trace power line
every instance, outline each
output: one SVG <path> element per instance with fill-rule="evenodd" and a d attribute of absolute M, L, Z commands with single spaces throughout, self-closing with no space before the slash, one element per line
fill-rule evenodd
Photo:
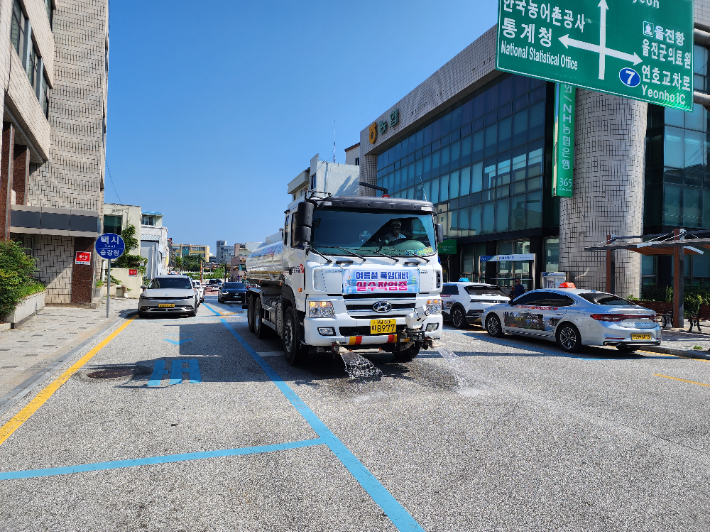
<path fill-rule="evenodd" d="M 116 195 L 118 199 L 119 203 L 122 203 L 116 189 L 115 184 L 112 178 L 112 177 L 108 163 L 107 158 L 106 160 L 106 167 L 107 167 L 112 186 Z"/>

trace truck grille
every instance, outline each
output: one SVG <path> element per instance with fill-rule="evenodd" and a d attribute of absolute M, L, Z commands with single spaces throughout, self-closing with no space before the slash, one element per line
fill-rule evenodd
<path fill-rule="evenodd" d="M 347 311 L 373 311 L 373 304 L 346 304 Z M 391 308 L 393 311 L 397 310 L 414 309 L 416 304 L 414 301 L 410 303 L 392 303 Z"/>

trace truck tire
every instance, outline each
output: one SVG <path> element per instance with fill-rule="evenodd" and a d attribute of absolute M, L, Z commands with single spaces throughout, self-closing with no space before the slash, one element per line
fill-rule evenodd
<path fill-rule="evenodd" d="M 394 352 L 394 358 L 395 362 L 409 362 L 413 360 L 419 353 L 422 345 L 418 342 L 413 342 L 413 344 L 407 348 L 403 350 Z"/>
<path fill-rule="evenodd" d="M 254 333 L 254 297 L 248 295 L 248 303 L 247 301 L 248 307 L 247 312 L 248 328 L 250 332 Z"/>
<path fill-rule="evenodd" d="M 263 339 L 268 336 L 269 328 L 263 324 L 261 312 L 262 308 L 260 298 L 257 297 L 254 306 L 253 317 L 254 329 L 254 333 L 258 339 Z"/>
<path fill-rule="evenodd" d="M 301 345 L 300 330 L 295 312 L 292 306 L 288 306 L 284 314 L 283 335 L 283 349 L 288 365 L 297 366 L 303 364 L 307 358 L 308 350 L 308 346 Z"/>

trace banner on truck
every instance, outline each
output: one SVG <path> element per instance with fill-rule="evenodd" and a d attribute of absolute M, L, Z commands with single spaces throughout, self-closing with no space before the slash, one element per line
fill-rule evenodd
<path fill-rule="evenodd" d="M 379 294 L 394 293 L 419 293 L 419 270 L 414 268 L 405 268 L 394 270 L 389 270 L 374 268 L 346 268 L 343 272 L 343 294 L 360 294 L 375 293 Z"/>

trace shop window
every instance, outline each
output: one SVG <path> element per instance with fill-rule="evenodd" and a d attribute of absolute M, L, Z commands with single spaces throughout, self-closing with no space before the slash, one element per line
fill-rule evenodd
<path fill-rule="evenodd" d="M 512 199 L 511 226 L 511 230 L 521 230 L 526 228 L 525 211 L 525 200 L 524 196 L 520 196 Z"/>
<path fill-rule="evenodd" d="M 544 258 L 545 262 L 544 267 L 546 272 L 559 272 L 559 238 L 546 238 L 544 242 Z"/>
<path fill-rule="evenodd" d="M 681 224 L 682 187 L 674 185 L 666 184 L 664 187 L 663 224 L 673 226 L 680 226 Z"/>

